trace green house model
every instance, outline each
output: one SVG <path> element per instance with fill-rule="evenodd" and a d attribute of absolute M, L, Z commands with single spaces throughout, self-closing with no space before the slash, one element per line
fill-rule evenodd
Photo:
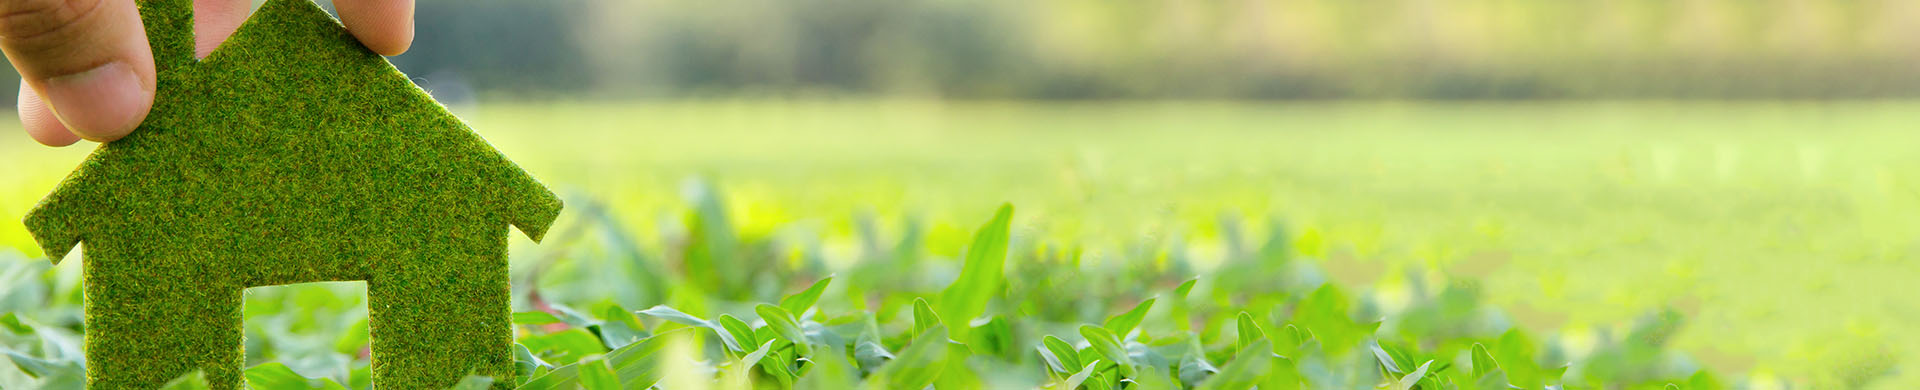
<path fill-rule="evenodd" d="M 193 55 L 191 0 L 145 0 L 139 4 L 159 70 L 155 106 L 141 127 L 123 139 L 102 145 L 24 219 L 46 255 L 57 261 L 83 241 L 88 386 L 103 389 L 150 389 L 199 369 L 217 389 L 242 387 L 243 345 L 242 293 L 245 288 L 322 281 L 366 281 L 369 297 L 373 383 L 380 389 L 446 388 L 467 374 L 497 377 L 502 388 L 514 374 L 507 249 L 510 224 L 537 241 L 560 212 L 560 201 L 382 58 L 359 44 L 337 21 L 309 0 L 269 0 L 218 49 L 199 61 Z"/>

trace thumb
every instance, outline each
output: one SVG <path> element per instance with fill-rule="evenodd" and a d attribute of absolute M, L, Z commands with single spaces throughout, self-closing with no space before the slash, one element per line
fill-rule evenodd
<path fill-rule="evenodd" d="M 134 0 L 0 0 L 0 48 L 26 83 L 60 121 L 42 126 L 64 125 L 66 129 L 83 138 L 105 142 L 125 136 L 145 119 L 153 103 L 156 82 L 152 55 Z M 45 143 L 46 131 L 28 130 Z"/>

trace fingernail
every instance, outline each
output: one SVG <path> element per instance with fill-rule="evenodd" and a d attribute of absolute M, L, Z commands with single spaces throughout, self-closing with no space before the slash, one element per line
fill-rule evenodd
<path fill-rule="evenodd" d="M 48 79 L 42 92 L 55 115 L 72 131 L 83 138 L 104 142 L 118 139 L 133 131 L 147 115 L 155 98 L 153 88 L 141 79 L 130 66 L 120 62 L 111 62 L 83 72 Z"/>

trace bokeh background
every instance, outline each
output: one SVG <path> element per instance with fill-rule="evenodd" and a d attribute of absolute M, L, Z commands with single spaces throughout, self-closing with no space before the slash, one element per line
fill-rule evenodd
<path fill-rule="evenodd" d="M 1681 354 L 1667 367 L 1705 368 L 1744 388 L 1912 388 L 1920 384 L 1919 337 L 1920 313 L 1920 152 L 1920 2 L 1897 0 L 728 0 L 420 0 L 416 44 L 392 61 L 502 150 L 569 199 L 567 219 L 603 221 L 582 229 L 628 238 L 515 244 L 515 273 L 545 300 L 585 307 L 612 300 L 631 309 L 668 301 L 636 291 L 610 298 L 592 271 L 611 246 L 633 245 L 668 266 L 701 227 L 686 215 L 715 201 L 742 240 L 766 243 L 759 256 L 819 275 L 852 272 L 872 256 L 871 237 L 922 234 L 935 279 L 948 278 L 972 228 L 1003 201 L 1018 206 L 1016 249 L 1037 253 L 1069 246 L 1093 263 L 1146 263 L 1159 274 L 1207 274 L 1245 254 L 1248 237 L 1272 237 L 1383 313 L 1394 313 L 1435 287 L 1466 280 L 1515 327 L 1535 333 L 1577 362 L 1651 314 L 1674 311 L 1686 319 L 1665 345 Z M 364 358 L 332 350 L 347 325 L 301 325 L 276 337 L 276 324 L 309 323 L 314 312 L 365 317 L 352 286 L 264 293 L 247 309 L 285 320 L 249 321 L 249 337 L 323 340 L 318 348 L 249 345 L 249 363 L 280 360 L 316 378 Z M 88 152 L 89 147 L 44 148 L 11 129 L 0 143 L 0 220 L 17 220 Z M 46 266 L 20 225 L 0 222 L 0 252 L 17 251 L 0 311 L 35 312 L 42 324 L 71 319 L 79 307 L 47 308 L 77 273 L 78 261 Z M 1064 310 L 1102 314 L 1115 304 L 1089 297 L 1144 295 L 1150 280 L 1140 286 L 1069 292 Z"/>

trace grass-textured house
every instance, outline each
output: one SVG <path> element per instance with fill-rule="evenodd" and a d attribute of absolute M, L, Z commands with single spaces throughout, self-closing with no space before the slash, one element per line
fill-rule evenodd
<path fill-rule="evenodd" d="M 203 60 L 193 58 L 191 0 L 145 0 L 139 3 L 159 69 L 156 104 L 146 122 L 128 137 L 101 146 L 25 219 L 47 256 L 58 260 L 83 241 L 88 384 L 94 389 L 152 388 L 192 370 L 203 370 L 216 389 L 242 386 L 242 292 L 251 287 L 323 281 L 365 281 L 368 287 L 374 382 L 381 389 L 445 388 L 469 373 L 506 379 L 513 375 L 506 248 L 510 224 L 537 241 L 561 209 L 559 200 L 379 56 L 360 45 L 338 22 L 309 0 L 268 0 L 229 40 Z"/>

